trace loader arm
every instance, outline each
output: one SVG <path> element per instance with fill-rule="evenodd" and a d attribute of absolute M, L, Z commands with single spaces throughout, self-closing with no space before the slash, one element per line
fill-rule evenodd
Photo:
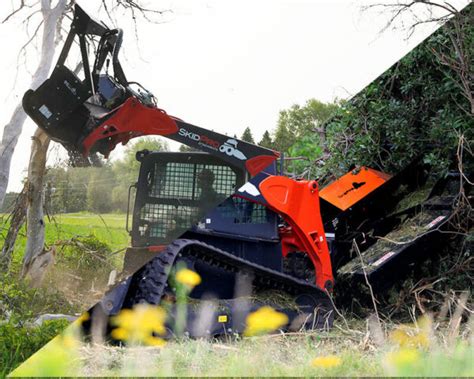
<path fill-rule="evenodd" d="M 189 124 L 178 118 L 169 116 L 165 111 L 157 107 L 154 95 L 138 83 L 128 82 L 118 58 L 123 36 L 121 29 L 110 29 L 104 24 L 94 20 L 76 4 L 71 28 L 56 65 L 50 77 L 38 89 L 27 91 L 23 98 L 23 106 L 26 112 L 51 139 L 62 144 L 68 151 L 73 161 L 82 164 L 91 164 L 97 152 L 107 158 L 118 143 L 126 144 L 130 139 L 146 135 L 160 135 L 219 157 L 234 166 L 245 169 L 252 177 L 268 166 L 280 156 L 277 152 Z M 83 78 L 79 78 L 77 74 L 67 67 L 67 60 L 72 48 L 78 46 L 80 50 Z M 107 68 L 112 61 L 112 74 Z M 93 56 L 95 62 L 90 66 L 90 61 Z"/>

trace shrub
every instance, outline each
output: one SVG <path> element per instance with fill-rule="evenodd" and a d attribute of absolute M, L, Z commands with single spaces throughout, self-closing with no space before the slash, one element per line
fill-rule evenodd
<path fill-rule="evenodd" d="M 41 326 L 33 327 L 18 324 L 11 322 L 0 324 L 0 377 L 4 377 L 42 347 L 54 337 L 63 331 L 69 323 L 67 320 L 49 320 L 44 322 Z"/>

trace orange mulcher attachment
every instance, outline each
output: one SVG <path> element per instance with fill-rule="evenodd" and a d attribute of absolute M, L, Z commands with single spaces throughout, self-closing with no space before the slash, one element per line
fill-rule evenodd
<path fill-rule="evenodd" d="M 343 211 L 347 210 L 350 207 L 364 198 L 369 194 L 389 180 L 392 176 L 388 174 L 369 168 L 363 166 L 346 174 L 321 190 L 319 194 L 321 198 L 327 201 Z"/>
<path fill-rule="evenodd" d="M 351 171 L 325 187 L 319 191 L 321 212 L 326 236 L 331 253 L 331 259 L 334 272 L 353 258 L 353 247 L 355 242 L 361 252 L 378 242 L 370 235 L 374 234 L 379 235 L 387 233 L 391 228 L 386 222 L 381 222 L 396 209 L 398 203 L 426 181 L 426 168 L 419 156 L 394 176 L 363 166 Z"/>

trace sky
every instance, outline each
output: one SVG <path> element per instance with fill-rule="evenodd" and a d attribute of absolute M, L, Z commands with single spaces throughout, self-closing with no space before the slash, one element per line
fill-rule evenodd
<path fill-rule="evenodd" d="M 409 39 L 407 30 L 402 27 L 381 32 L 389 16 L 380 9 L 367 11 L 361 9 L 368 1 L 334 0 L 330 1 L 306 0 L 149 0 L 155 8 L 172 11 L 155 18 L 159 23 L 139 22 L 136 36 L 133 23 L 127 14 L 117 13 L 116 22 L 126 32 L 120 58 L 128 79 L 139 82 L 156 95 L 160 108 L 193 124 L 222 133 L 240 136 L 246 127 L 250 127 L 256 140 L 260 139 L 265 130 L 272 131 L 276 126 L 279 112 L 295 104 L 304 104 L 310 97 L 326 102 L 352 97 L 434 31 L 437 26 L 432 24 L 422 25 Z M 29 29 L 22 23 L 27 11 L 0 25 L 0 36 L 5 54 L 0 61 L 0 100 L 2 104 L 0 115 L 0 129 L 8 122 L 13 110 L 29 86 L 39 53 L 34 47 L 29 48 L 25 64 L 17 69 L 18 52 L 39 19 L 33 17 Z M 25 124 L 13 158 L 8 191 L 19 191 L 28 162 L 31 137 L 36 127 L 29 119 Z M 89 12 L 111 25 L 96 0 L 78 0 L 79 4 Z M 0 18 L 4 18 L 19 0 L 1 1 Z M 51 164 L 64 157 L 64 151 L 53 146 L 47 160 Z M 124 148 L 116 148 L 110 159 L 119 159 Z M 459 8 L 468 1 L 456 0 L 451 2 Z M 177 144 L 171 143 L 171 148 L 176 150 Z"/>

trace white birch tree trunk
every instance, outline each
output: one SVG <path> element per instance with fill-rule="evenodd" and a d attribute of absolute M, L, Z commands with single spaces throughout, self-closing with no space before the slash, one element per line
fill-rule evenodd
<path fill-rule="evenodd" d="M 57 4 L 53 9 L 51 6 L 52 0 L 41 0 L 41 11 L 43 18 L 41 53 L 40 61 L 36 70 L 32 78 L 31 88 L 36 89 L 46 80 L 51 69 L 55 50 L 55 40 L 57 28 L 57 24 L 66 8 L 67 0 L 58 0 Z M 27 116 L 24 111 L 20 103 L 15 109 L 9 122 L 5 125 L 0 146 L 0 207 L 3 203 L 8 184 L 12 157 Z"/>
<path fill-rule="evenodd" d="M 45 171 L 47 152 L 49 146 L 50 140 L 44 131 L 38 128 L 33 137 L 28 172 L 27 195 L 27 241 L 23 260 L 22 277 L 37 275 L 30 271 L 36 258 L 43 253 L 45 238 L 45 227 L 43 205 L 44 189 L 43 180 Z"/>

